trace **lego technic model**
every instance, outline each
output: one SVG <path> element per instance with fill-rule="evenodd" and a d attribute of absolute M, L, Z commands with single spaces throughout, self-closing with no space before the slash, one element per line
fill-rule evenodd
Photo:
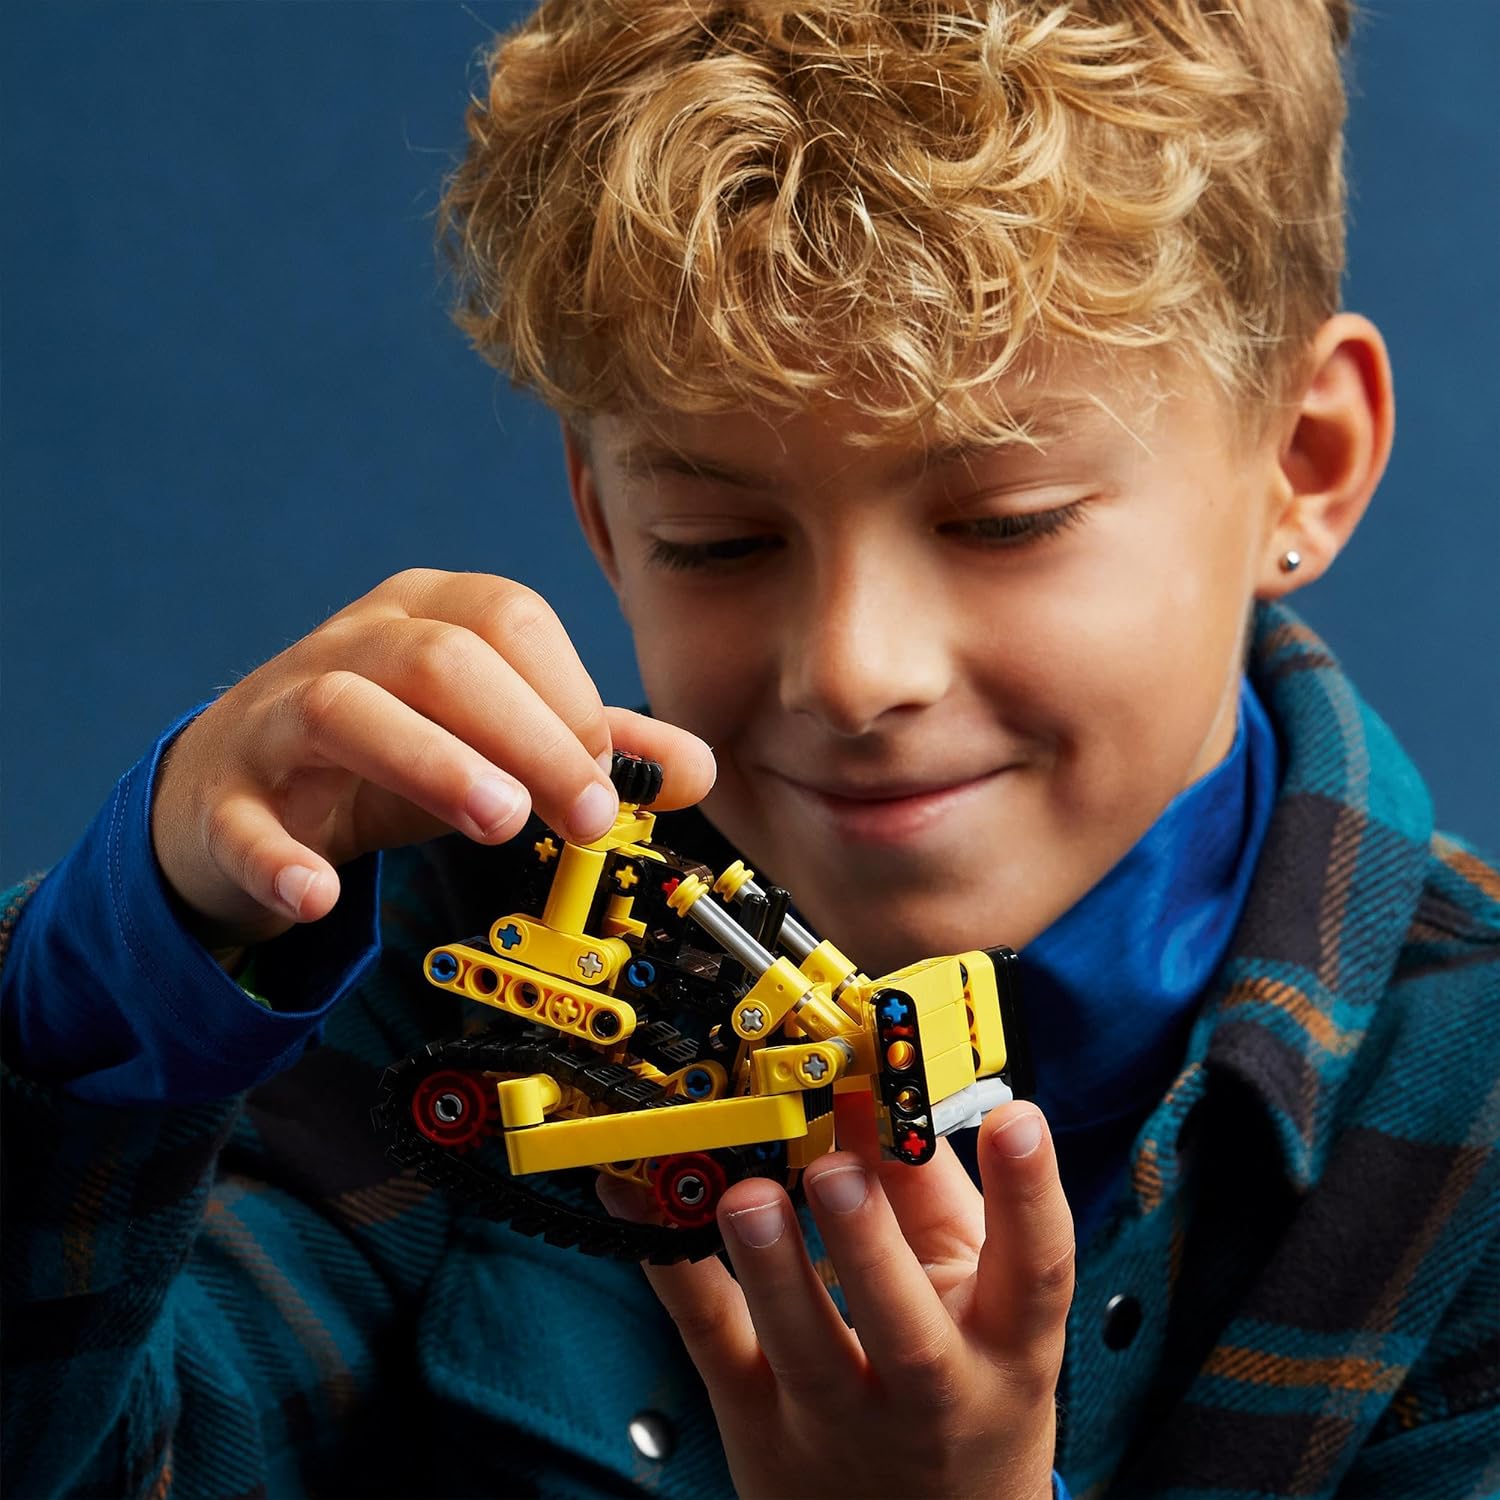
<path fill-rule="evenodd" d="M 434 948 L 423 964 L 427 982 L 498 1012 L 489 1029 L 432 1045 L 387 1069 L 373 1113 L 395 1159 L 478 1210 L 519 1230 L 598 1254 L 662 1261 L 701 1257 L 719 1248 L 714 1209 L 729 1183 L 749 1175 L 776 1176 L 792 1187 L 801 1168 L 835 1145 L 833 1094 L 857 1089 L 871 1093 L 885 1154 L 916 1167 L 930 1159 L 939 1136 L 977 1123 L 990 1107 L 1031 1090 L 1016 998 L 1014 953 L 1006 947 L 924 960 L 874 980 L 790 915 L 787 889 L 760 886 L 740 861 L 718 874 L 653 841 L 655 817 L 646 809 L 662 787 L 660 766 L 616 752 L 612 777 L 621 805 L 612 831 L 588 846 L 545 835 L 534 843 L 527 911 L 501 915 L 485 935 Z M 654 1199 L 659 1224 L 610 1219 L 574 1169 L 592 1169 L 637 1185 Z"/>

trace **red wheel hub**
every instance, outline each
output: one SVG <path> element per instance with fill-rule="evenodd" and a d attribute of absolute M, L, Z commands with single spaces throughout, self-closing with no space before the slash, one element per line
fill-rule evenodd
<path fill-rule="evenodd" d="M 661 1159 L 652 1176 L 655 1201 L 668 1222 L 681 1228 L 698 1228 L 713 1221 L 717 1204 L 728 1184 L 725 1169 L 711 1156 L 704 1153 L 685 1153 Z"/>
<path fill-rule="evenodd" d="M 421 1080 L 413 1095 L 411 1109 L 415 1126 L 429 1140 L 451 1149 L 462 1149 L 476 1144 L 489 1126 L 497 1107 L 492 1084 L 487 1086 L 481 1075 L 454 1069 L 436 1071 Z"/>

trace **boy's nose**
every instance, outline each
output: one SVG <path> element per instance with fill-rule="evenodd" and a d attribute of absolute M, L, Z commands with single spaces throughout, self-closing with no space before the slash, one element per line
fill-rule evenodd
<path fill-rule="evenodd" d="M 782 704 L 791 711 L 809 714 L 839 735 L 853 737 L 869 732 L 891 710 L 920 708 L 941 700 L 951 681 L 952 661 L 941 599 L 926 598 L 896 571 L 852 568 L 840 578 L 823 578 L 784 627 L 781 682 Z"/>

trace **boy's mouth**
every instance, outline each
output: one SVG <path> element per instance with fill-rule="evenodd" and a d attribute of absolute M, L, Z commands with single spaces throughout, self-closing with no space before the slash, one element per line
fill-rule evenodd
<path fill-rule="evenodd" d="M 902 843 L 914 838 L 957 811 L 1003 773 L 1003 769 L 945 780 L 873 782 L 841 781 L 807 782 L 773 772 L 790 787 L 809 811 L 845 839 L 876 844 Z"/>

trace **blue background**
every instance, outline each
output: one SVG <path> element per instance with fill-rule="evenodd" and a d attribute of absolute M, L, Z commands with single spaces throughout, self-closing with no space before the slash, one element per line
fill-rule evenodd
<path fill-rule="evenodd" d="M 277 651 L 387 575 L 409 565 L 484 569 L 525 579 L 556 605 L 609 702 L 639 699 L 630 641 L 571 524 L 553 423 L 546 412 L 504 388 L 447 323 L 430 220 L 486 32 L 519 17 L 525 5 L 424 3 L 12 3 L 1 12 L 0 434 L 4 512 L 0 879 L 8 881 L 59 858 L 117 778 L 173 717 Z M 1389 476 L 1367 522 L 1330 578 L 1298 598 L 1430 778 L 1441 820 L 1500 850 L 1500 613 L 1493 607 L 1500 573 L 1500 258 L 1500 133 L 1491 90 L 1500 52 L 1497 0 L 1390 0 L 1367 13 L 1356 45 L 1350 154 L 1355 193 L 1348 305 L 1373 315 L 1388 334 L 1397 370 L 1400 438 Z"/>

